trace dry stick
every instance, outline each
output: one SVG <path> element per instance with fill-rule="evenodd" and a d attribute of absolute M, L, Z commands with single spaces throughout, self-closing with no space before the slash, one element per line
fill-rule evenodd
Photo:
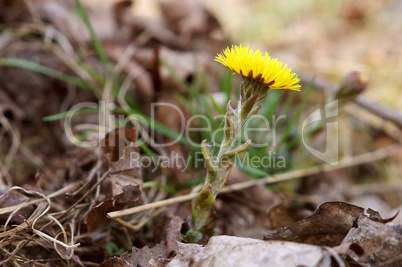
<path fill-rule="evenodd" d="M 396 141 L 402 144 L 402 128 L 397 128 L 399 126 L 390 121 L 385 121 L 384 118 L 380 117 L 377 115 L 372 113 L 365 109 L 363 109 L 355 103 L 352 105 L 347 105 L 344 110 L 350 115 L 358 119 L 367 125 L 377 130 L 382 130 L 387 135 Z"/>
<path fill-rule="evenodd" d="M 94 168 L 91 169 L 85 182 L 77 191 L 70 193 L 67 194 L 67 196 L 71 198 L 74 197 L 80 192 L 87 186 L 89 185 L 92 180 L 92 179 L 101 167 L 102 164 L 101 163 L 97 163 Z"/>
<path fill-rule="evenodd" d="M 59 215 L 56 219 L 56 220 L 60 220 L 61 219 L 73 209 L 83 200 L 93 191 L 94 191 L 99 184 L 110 174 L 110 169 L 103 174 L 103 175 L 82 197 L 71 206 L 63 213 Z M 12 252 L 8 258 L 0 262 L 0 266 L 4 266 L 24 247 L 38 235 L 34 233 L 33 235 L 32 235 L 25 241 Z M 54 222 L 55 221 L 51 220 L 41 228 L 37 231 L 42 231 L 46 228 L 54 223 Z"/>
<path fill-rule="evenodd" d="M 133 225 L 121 219 L 117 218 L 109 218 L 116 222 L 129 229 L 135 232 L 137 232 L 151 219 L 156 216 L 165 209 L 162 207 L 151 213 L 149 217 L 145 218 L 147 219 L 142 221 L 137 225 Z"/>
<path fill-rule="evenodd" d="M 361 107 L 369 111 L 382 119 L 387 120 L 392 122 L 402 129 L 402 114 L 398 111 L 374 101 L 363 95 L 359 95 L 353 102 L 354 102 Z M 322 92 L 328 92 L 335 89 L 333 89 L 335 85 L 323 77 L 316 77 L 314 85 L 315 88 Z M 312 80 L 314 76 L 310 74 L 304 74 L 299 76 L 304 84 L 309 84 L 311 80 Z"/>
<path fill-rule="evenodd" d="M 362 95 L 355 99 L 355 103 L 369 111 L 375 114 L 383 119 L 388 120 L 394 123 L 400 128 L 402 129 L 402 114 L 399 112 L 393 109 L 379 104 Z"/>
<path fill-rule="evenodd" d="M 402 146 L 399 144 L 395 144 L 390 146 L 356 156 L 352 158 L 346 158 L 340 161 L 337 166 L 333 166 L 326 164 L 321 165 L 302 170 L 298 170 L 276 175 L 273 177 L 267 177 L 257 180 L 248 181 L 227 186 L 220 190 L 220 193 L 226 193 L 245 189 L 253 186 L 265 184 L 271 184 L 304 177 L 308 175 L 316 174 L 322 172 L 327 172 L 357 165 L 371 162 L 385 158 L 398 152 Z M 168 199 L 148 204 L 119 211 L 110 212 L 106 215 L 110 218 L 114 218 L 132 214 L 147 210 L 161 207 L 190 200 L 194 198 L 198 193 L 192 193 L 190 194 Z"/>

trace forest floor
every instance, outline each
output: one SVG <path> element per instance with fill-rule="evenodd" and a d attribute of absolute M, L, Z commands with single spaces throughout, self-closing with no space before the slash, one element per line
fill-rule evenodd
<path fill-rule="evenodd" d="M 325 4 L 321 1 L 276 1 L 206 0 L 202 2 L 173 0 L 93 1 L 26 0 L 0 1 L 0 230 L 0 266 L 402 266 L 402 215 L 398 213 L 402 206 L 402 66 L 401 3 L 397 1 L 339 1 Z M 199 236 L 192 224 L 191 203 L 204 182 L 206 171 L 199 145 L 206 138 L 213 154 L 217 152 L 215 140 L 223 126 L 222 120 L 228 101 L 237 101 L 240 78 L 213 60 L 225 47 L 240 43 L 264 51 L 288 64 L 301 77 L 301 92 L 270 90 L 260 112 L 269 128 L 261 131 L 261 121 L 254 121 L 250 132 L 244 131 L 239 141 L 251 139 L 254 146 L 234 160 L 234 167 L 216 200 L 210 218 L 210 235 Z M 315 124 L 310 124 L 313 113 L 321 119 Z"/>

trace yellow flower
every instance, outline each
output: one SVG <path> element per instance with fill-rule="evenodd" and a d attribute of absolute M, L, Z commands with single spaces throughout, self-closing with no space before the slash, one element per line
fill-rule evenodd
<path fill-rule="evenodd" d="M 276 58 L 272 59 L 266 51 L 264 57 L 260 51 L 260 50 L 255 51 L 255 54 L 251 48 L 250 50 L 248 45 L 245 47 L 234 45 L 231 49 L 227 48 L 220 54 L 215 57 L 215 61 L 220 62 L 230 70 L 263 85 L 273 89 L 284 89 L 300 91 L 300 80 L 295 73 L 292 73 L 290 68 L 289 68 Z"/>

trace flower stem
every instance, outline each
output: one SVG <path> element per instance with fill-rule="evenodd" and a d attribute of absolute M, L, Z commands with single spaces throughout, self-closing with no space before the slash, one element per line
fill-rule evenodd
<path fill-rule="evenodd" d="M 238 154 L 247 150 L 251 143 L 251 139 L 239 146 L 235 146 L 236 141 L 240 135 L 241 131 L 247 120 L 258 113 L 261 107 L 258 103 L 267 93 L 267 88 L 262 88 L 247 80 L 243 80 L 241 84 L 241 94 L 235 111 L 229 102 L 227 106 L 227 110 L 225 116 L 225 121 L 224 136 L 217 156 L 213 157 L 211 152 L 205 140 L 201 143 L 201 149 L 204 157 L 207 163 L 207 177 L 203 188 L 197 197 L 192 203 L 193 224 L 197 230 L 205 226 L 207 222 L 210 210 L 219 191 L 225 184 L 233 165 L 230 160 Z"/>

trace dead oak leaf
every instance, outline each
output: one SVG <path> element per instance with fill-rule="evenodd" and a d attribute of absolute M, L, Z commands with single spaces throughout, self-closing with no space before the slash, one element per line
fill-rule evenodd
<path fill-rule="evenodd" d="M 358 255 L 350 249 L 346 254 L 360 264 L 364 264 L 377 265 L 386 263 L 387 266 L 402 266 L 402 260 L 400 257 L 402 250 L 402 235 L 399 233 L 392 227 L 383 223 L 372 220 L 361 214 L 354 225 L 358 226 L 352 228 L 344 239 L 342 244 L 350 244 L 359 245 L 363 250 L 363 255 Z"/>
<path fill-rule="evenodd" d="M 363 214 L 364 216 L 364 209 L 360 207 L 343 202 L 327 202 L 320 205 L 314 213 L 290 226 L 271 231 L 265 234 L 264 240 L 278 240 L 291 241 L 316 245 L 335 247 L 339 245 L 348 233 L 359 216 Z"/>
<path fill-rule="evenodd" d="M 161 219 L 158 223 L 154 228 L 154 235 L 157 239 L 157 242 L 165 241 L 167 245 L 167 256 L 173 251 L 177 251 L 178 249 L 177 243 L 181 241 L 181 237 L 180 235 L 182 227 L 184 221 L 181 217 L 174 215 L 171 213 L 164 213 Z"/>
<path fill-rule="evenodd" d="M 138 135 L 137 130 L 133 127 L 128 126 L 126 127 L 118 128 L 106 135 L 103 141 L 104 154 L 109 163 L 110 179 L 112 186 L 112 193 L 113 205 L 116 203 L 131 203 L 137 201 L 142 192 L 142 174 L 141 169 L 139 149 L 137 145 L 135 145 L 138 139 Z"/>

